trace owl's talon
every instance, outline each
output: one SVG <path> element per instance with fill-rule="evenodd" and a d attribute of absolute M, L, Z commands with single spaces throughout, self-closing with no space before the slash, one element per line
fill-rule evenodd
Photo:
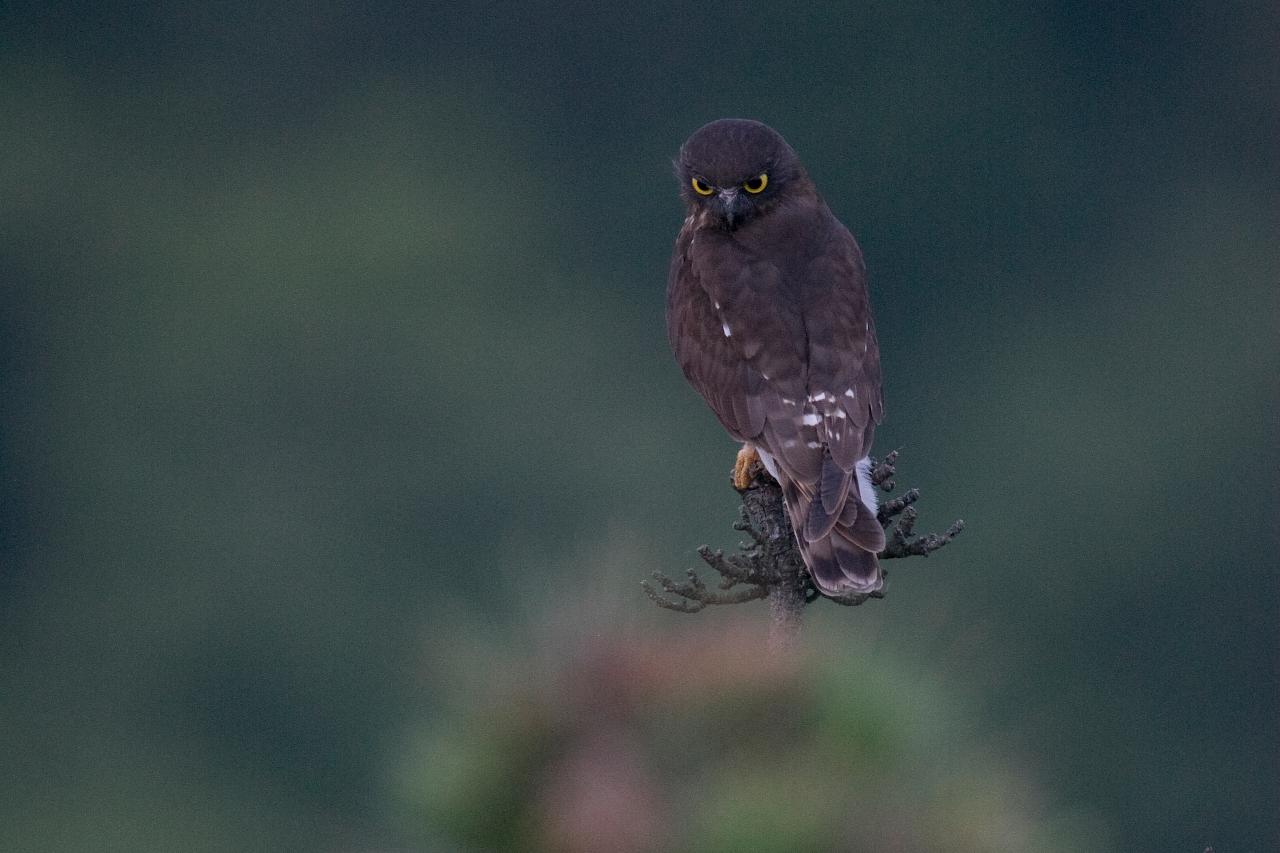
<path fill-rule="evenodd" d="M 745 491 L 751 484 L 759 472 L 763 470 L 763 464 L 754 446 L 750 444 L 744 444 L 737 455 L 733 472 L 733 486 L 739 491 Z"/>

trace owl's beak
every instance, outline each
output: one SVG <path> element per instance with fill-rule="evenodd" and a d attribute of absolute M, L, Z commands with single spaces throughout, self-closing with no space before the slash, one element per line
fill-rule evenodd
<path fill-rule="evenodd" d="M 737 187 L 718 191 L 717 200 L 723 217 L 727 225 L 732 228 L 737 220 L 744 214 L 744 204 Z"/>

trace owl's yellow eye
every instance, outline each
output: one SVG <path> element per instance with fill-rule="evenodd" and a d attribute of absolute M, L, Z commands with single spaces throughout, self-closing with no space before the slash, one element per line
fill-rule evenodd
<path fill-rule="evenodd" d="M 759 175 L 743 183 L 743 187 L 748 193 L 757 194 L 763 191 L 766 187 L 768 183 L 768 177 L 766 172 Z"/>
<path fill-rule="evenodd" d="M 713 188 L 695 176 L 691 180 L 692 187 L 697 194 L 704 196 L 709 196 L 713 194 Z"/>

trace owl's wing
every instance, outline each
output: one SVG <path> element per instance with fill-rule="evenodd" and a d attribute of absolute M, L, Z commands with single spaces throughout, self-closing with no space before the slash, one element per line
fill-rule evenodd
<path fill-rule="evenodd" d="M 813 424 L 821 460 L 817 480 L 800 479 L 785 490 L 801 549 L 816 585 L 827 594 L 875 591 L 883 583 L 876 556 L 885 546 L 884 532 L 876 516 L 876 500 L 867 462 L 876 426 L 884 417 L 878 344 L 871 314 L 862 254 L 851 234 L 827 211 L 827 226 L 798 280 L 807 334 L 807 391 L 803 422 Z"/>
<path fill-rule="evenodd" d="M 799 411 L 803 397 L 803 328 L 798 304 L 780 305 L 778 298 L 783 275 L 776 266 L 761 262 L 755 263 L 735 252 L 707 248 L 694 259 L 691 234 L 682 234 L 672 259 L 667 298 L 667 316 L 669 341 L 682 371 L 729 432 L 740 441 L 757 441 L 770 419 L 788 423 L 796 418 L 783 416 L 787 408 Z"/>
<path fill-rule="evenodd" d="M 801 288 L 808 341 L 808 400 L 821 419 L 818 424 L 820 439 L 829 449 L 836 464 L 847 472 L 870 451 L 875 425 L 884 420 L 879 348 L 869 302 L 864 261 L 858 245 L 848 230 L 829 214 L 829 227 L 802 275 Z"/>

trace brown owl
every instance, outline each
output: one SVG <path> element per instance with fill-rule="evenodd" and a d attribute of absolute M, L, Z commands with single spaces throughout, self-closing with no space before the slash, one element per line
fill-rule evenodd
<path fill-rule="evenodd" d="M 724 118 L 701 127 L 682 146 L 675 166 L 688 212 L 675 244 L 668 280 L 667 317 L 669 340 L 682 371 L 733 437 L 744 443 L 734 475 L 740 489 L 755 454 L 781 485 L 799 547 L 816 587 L 827 596 L 876 591 L 884 583 L 876 555 L 886 546 L 869 472 L 868 456 L 883 409 L 878 343 L 869 303 L 864 262 L 858 244 L 821 198 L 792 147 L 770 127 L 755 121 Z"/>

